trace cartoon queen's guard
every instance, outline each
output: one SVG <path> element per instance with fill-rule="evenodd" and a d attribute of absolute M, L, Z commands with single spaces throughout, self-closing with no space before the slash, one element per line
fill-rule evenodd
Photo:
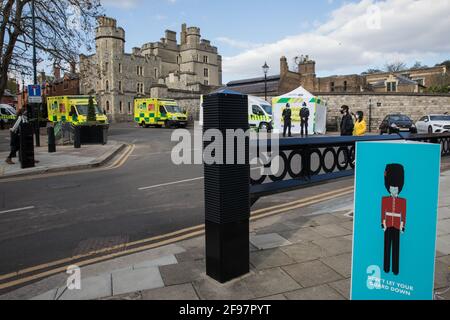
<path fill-rule="evenodd" d="M 400 270 L 400 235 L 405 232 L 406 222 L 407 200 L 399 197 L 403 189 L 405 181 L 405 174 L 404 167 L 399 164 L 390 164 L 386 166 L 385 175 L 385 185 L 387 190 L 391 196 L 382 198 L 382 227 L 385 233 L 384 258 L 384 271 L 388 274 L 391 270 L 391 255 L 392 257 L 392 271 L 394 275 L 398 275 Z"/>

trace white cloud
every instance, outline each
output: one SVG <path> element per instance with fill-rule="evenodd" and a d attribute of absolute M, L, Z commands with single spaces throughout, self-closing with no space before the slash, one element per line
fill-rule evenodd
<path fill-rule="evenodd" d="M 102 5 L 106 6 L 119 8 L 126 9 L 134 8 L 138 6 L 141 2 L 143 0 L 101 0 Z"/>
<path fill-rule="evenodd" d="M 332 73 L 343 73 L 355 70 L 364 71 L 367 67 L 383 66 L 385 62 L 393 60 L 423 60 L 431 57 L 450 53 L 450 45 L 447 30 L 450 30 L 450 0 L 388 0 L 382 1 L 362 0 L 357 3 L 346 4 L 333 12 L 327 22 L 319 26 L 313 31 L 292 36 L 288 36 L 274 43 L 261 45 L 254 48 L 250 46 L 247 50 L 235 56 L 225 57 L 223 63 L 224 74 L 227 79 L 236 79 L 261 75 L 260 65 L 266 61 L 270 64 L 272 74 L 279 72 L 279 60 L 281 56 L 286 56 L 290 59 L 301 54 L 309 54 L 317 63 L 317 70 Z M 373 17 L 373 5 L 379 6 L 379 16 Z M 373 26 L 373 19 L 378 19 L 379 28 Z M 227 40 L 232 43 L 232 39 Z"/>
<path fill-rule="evenodd" d="M 215 39 L 215 40 L 220 43 L 223 43 L 233 48 L 246 49 L 256 48 L 262 45 L 250 42 L 237 40 L 226 37 L 219 37 Z"/>

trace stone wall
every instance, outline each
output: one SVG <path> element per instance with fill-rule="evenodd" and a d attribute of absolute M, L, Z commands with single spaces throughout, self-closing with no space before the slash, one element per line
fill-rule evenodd
<path fill-rule="evenodd" d="M 382 121 L 388 114 L 397 113 L 404 114 L 412 118 L 413 121 L 417 121 L 423 116 L 430 114 L 442 114 L 450 111 L 450 94 L 437 94 L 405 93 L 401 94 L 395 93 L 346 93 L 348 94 L 317 93 L 317 95 L 323 98 L 328 103 L 328 113 L 327 126 L 330 131 L 334 131 L 338 129 L 337 124 L 341 119 L 340 108 L 343 105 L 348 105 L 352 112 L 360 111 L 364 111 L 367 122 L 369 122 L 369 105 L 372 104 L 372 124 L 371 128 L 373 132 L 378 131 L 379 126 Z"/>

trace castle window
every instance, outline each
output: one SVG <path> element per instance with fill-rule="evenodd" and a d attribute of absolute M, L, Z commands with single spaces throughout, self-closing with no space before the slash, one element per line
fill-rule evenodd
<path fill-rule="evenodd" d="M 154 74 L 156 80 L 158 77 L 158 69 L 156 68 L 154 70 Z"/>
<path fill-rule="evenodd" d="M 344 91 L 347 91 L 347 81 L 344 81 Z"/>
<path fill-rule="evenodd" d="M 121 100 L 119 103 L 119 108 L 121 115 L 123 112 L 123 104 Z"/>
<path fill-rule="evenodd" d="M 332 82 L 330 84 L 330 91 L 333 92 L 335 91 L 335 84 L 336 83 Z"/>
<path fill-rule="evenodd" d="M 109 82 L 107 79 L 105 85 L 105 90 L 108 91 L 109 91 Z"/>
<path fill-rule="evenodd" d="M 208 80 L 204 80 L 204 85 L 209 86 L 209 81 Z"/>
<path fill-rule="evenodd" d="M 119 91 L 122 92 L 122 81 L 119 81 Z"/>
<path fill-rule="evenodd" d="M 203 63 L 208 64 L 209 63 L 208 60 L 208 56 L 203 56 Z"/>
<path fill-rule="evenodd" d="M 106 109 L 107 113 L 110 113 L 110 104 L 108 100 L 106 103 Z"/>
<path fill-rule="evenodd" d="M 208 68 L 204 68 L 204 77 L 209 77 L 209 69 Z"/>

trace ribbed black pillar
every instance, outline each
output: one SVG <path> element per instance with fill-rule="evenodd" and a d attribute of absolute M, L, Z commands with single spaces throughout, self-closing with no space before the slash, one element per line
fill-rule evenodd
<path fill-rule="evenodd" d="M 24 169 L 31 168 L 35 167 L 34 148 L 33 131 L 33 125 L 30 123 L 20 123 L 20 146 L 19 155 L 21 163 L 21 168 Z"/>
<path fill-rule="evenodd" d="M 224 283 L 249 273 L 249 234 L 250 200 L 249 192 L 250 168 L 248 159 L 249 147 L 249 139 L 246 138 L 246 147 L 245 164 L 226 164 L 226 129 L 236 130 L 241 129 L 245 131 L 249 130 L 248 117 L 248 99 L 245 95 L 218 93 L 204 97 L 204 132 L 210 129 L 216 129 L 222 132 L 224 145 L 224 164 L 205 164 L 205 201 L 206 235 L 206 267 L 207 275 L 220 282 Z M 232 152 L 237 152 L 236 145 Z M 206 142 L 204 147 L 209 146 Z"/>

